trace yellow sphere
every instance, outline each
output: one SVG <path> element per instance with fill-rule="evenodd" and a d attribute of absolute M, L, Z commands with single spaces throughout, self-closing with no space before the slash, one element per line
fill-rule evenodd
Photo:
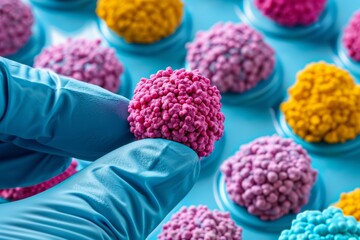
<path fill-rule="evenodd" d="M 181 0 L 99 0 L 97 6 L 96 12 L 99 17 L 104 20 L 107 26 L 130 43 L 150 44 L 165 38 L 174 33 L 181 23 L 184 11 L 184 7 Z"/>
<path fill-rule="evenodd" d="M 335 204 L 335 207 L 341 208 L 345 215 L 355 217 L 357 221 L 360 221 L 360 189 L 357 189 L 351 192 L 341 194 L 341 197 L 338 203 Z"/>
<path fill-rule="evenodd" d="M 289 100 L 281 105 L 281 110 L 284 114 L 286 122 L 298 136 L 309 142 L 319 142 L 324 141 L 328 143 L 342 143 L 348 140 L 354 139 L 360 132 L 360 87 L 356 85 L 353 78 L 348 72 L 333 65 L 322 62 L 310 64 L 298 74 L 296 83 L 289 90 Z"/>

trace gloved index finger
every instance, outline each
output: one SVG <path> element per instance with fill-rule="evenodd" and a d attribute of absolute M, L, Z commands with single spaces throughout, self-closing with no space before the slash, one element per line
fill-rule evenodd
<path fill-rule="evenodd" d="M 18 146 L 32 150 L 63 156 L 70 156 L 83 159 L 94 160 L 119 147 L 133 141 L 133 136 L 130 131 L 127 119 L 128 115 L 128 106 L 129 100 L 121 96 L 114 94 L 94 85 L 88 84 L 42 70 L 32 68 L 0 57 L 0 141 L 11 142 Z"/>

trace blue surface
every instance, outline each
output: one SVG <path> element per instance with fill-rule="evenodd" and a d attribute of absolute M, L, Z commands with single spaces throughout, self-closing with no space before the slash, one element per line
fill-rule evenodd
<path fill-rule="evenodd" d="M 59 9 L 64 10 L 76 8 L 80 7 L 92 2 L 97 1 L 95 0 L 30 0 L 32 3 L 38 6 L 43 7 L 51 8 L 59 10 Z"/>
<path fill-rule="evenodd" d="M 359 81 L 360 73 L 360 65 L 349 60 L 339 41 L 341 35 L 341 31 L 355 11 L 360 8 L 360 2 L 356 0 L 330 0 L 327 8 L 319 23 L 306 28 L 286 29 L 261 18 L 252 7 L 250 0 L 184 0 L 191 15 L 193 31 L 188 36 L 194 36 L 197 30 L 206 30 L 219 21 L 245 21 L 258 30 L 265 33 L 265 39 L 275 50 L 282 67 L 281 81 L 285 90 L 294 83 L 298 71 L 304 68 L 306 64 L 319 61 L 324 61 L 341 65 L 348 69 Z M 217 175 L 220 164 L 227 158 L 236 152 L 241 144 L 247 143 L 260 136 L 271 135 L 278 133 L 283 134 L 287 127 L 281 124 L 277 106 L 270 108 L 258 106 L 254 107 L 250 102 L 227 104 L 227 95 L 224 99 L 223 111 L 226 117 L 224 144 L 217 158 L 213 158 L 206 168 L 202 168 L 201 176 L 193 189 L 172 212 L 164 221 L 169 221 L 170 216 L 184 206 L 204 204 L 211 209 L 222 209 L 217 200 Z M 325 193 L 320 195 L 320 199 L 324 199 L 319 206 L 315 204 L 315 208 L 325 207 L 337 201 L 341 192 L 350 191 L 359 186 L 360 178 L 358 171 L 360 167 L 360 154 L 351 155 L 347 154 L 352 149 L 359 149 L 359 141 L 355 140 L 347 145 L 355 144 L 355 147 L 336 152 L 337 146 L 316 146 L 304 144 L 310 151 L 313 161 L 313 167 L 318 170 L 325 187 Z M 53 9 L 57 6 L 51 4 L 51 8 L 34 6 L 35 13 L 44 26 L 47 39 L 45 45 L 61 43 L 70 37 L 102 38 L 98 24 L 98 20 L 94 12 L 95 7 L 93 0 L 77 8 L 71 8 L 66 11 Z M 167 48 L 155 54 L 137 53 L 119 48 L 117 55 L 126 68 L 131 94 L 141 77 L 148 77 L 159 70 L 170 66 L 176 69 L 184 66 L 185 47 Z M 270 225 L 262 222 L 258 228 L 259 224 L 255 219 L 253 223 L 247 224 L 237 221 L 244 229 L 243 238 L 248 239 L 274 240 L 278 238 L 280 232 L 268 232 L 261 224 Z M 285 98 L 285 92 L 276 87 L 276 91 L 267 96 L 269 100 L 279 97 Z M 148 239 L 155 239 L 161 229 L 160 225 Z M 241 214 L 246 218 L 246 213 L 239 210 L 236 214 Z M 44 0 L 41 2 L 59 2 L 59 0 Z M 288 131 L 284 134 L 291 137 L 296 137 Z M 69 2 L 63 1 L 61 8 Z"/>

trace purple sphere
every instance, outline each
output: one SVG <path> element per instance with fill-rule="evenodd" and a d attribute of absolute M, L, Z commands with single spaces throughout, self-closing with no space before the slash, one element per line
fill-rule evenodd
<path fill-rule="evenodd" d="M 261 81 L 265 80 L 270 76 L 274 69 L 274 51 L 264 40 L 262 35 L 253 29 L 246 25 L 241 23 L 237 24 L 233 23 L 219 23 L 208 31 L 198 33 L 194 41 L 187 46 L 188 51 L 187 56 L 187 61 L 191 69 L 198 69 L 202 75 L 210 79 L 212 84 L 218 87 L 221 93 L 233 92 L 234 93 L 241 93 L 253 88 Z"/>
<path fill-rule="evenodd" d="M 230 214 L 218 211 L 211 211 L 205 206 L 192 206 L 187 208 L 183 207 L 179 212 L 172 216 L 171 220 L 163 226 L 162 232 L 158 237 L 159 240 L 233 240 L 242 240 L 242 229 L 235 225 L 234 221 L 230 218 Z"/>
<path fill-rule="evenodd" d="M 15 53 L 25 45 L 29 40 L 32 34 L 32 26 L 34 22 L 33 14 L 29 6 L 25 4 L 20 0 L 0 0 L 0 29 L 1 27 L 0 36 L 0 56 L 7 56 Z"/>
<path fill-rule="evenodd" d="M 295 143 L 290 139 L 285 139 L 277 136 L 259 138 L 248 144 L 241 146 L 240 150 L 233 156 L 226 160 L 220 168 L 225 177 L 226 189 L 231 200 L 237 204 L 246 208 L 250 214 L 258 216 L 263 220 L 275 220 L 291 212 L 298 213 L 302 207 L 308 202 L 312 188 L 317 178 L 317 172 L 311 168 L 311 160 L 306 151 L 299 145 Z"/>
<path fill-rule="evenodd" d="M 114 50 L 103 46 L 101 46 L 101 40 L 76 39 L 77 40 L 70 39 L 65 43 L 53 46 L 52 46 L 42 51 L 42 53 L 35 59 L 34 67 L 48 69 L 53 71 L 61 75 L 67 76 L 85 82 L 97 85 L 110 91 L 115 93 L 118 92 L 120 85 L 120 77 L 124 70 L 123 66 L 116 57 Z"/>

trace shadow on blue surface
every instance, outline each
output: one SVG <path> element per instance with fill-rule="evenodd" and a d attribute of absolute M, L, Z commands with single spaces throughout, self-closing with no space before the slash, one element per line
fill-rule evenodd
<path fill-rule="evenodd" d="M 58 9 L 67 10 L 77 8 L 84 6 L 84 5 L 96 2 L 96 0 L 28 0 L 30 1 L 34 4 L 40 7 L 50 8 L 51 9 L 55 9 L 60 10 Z"/>

